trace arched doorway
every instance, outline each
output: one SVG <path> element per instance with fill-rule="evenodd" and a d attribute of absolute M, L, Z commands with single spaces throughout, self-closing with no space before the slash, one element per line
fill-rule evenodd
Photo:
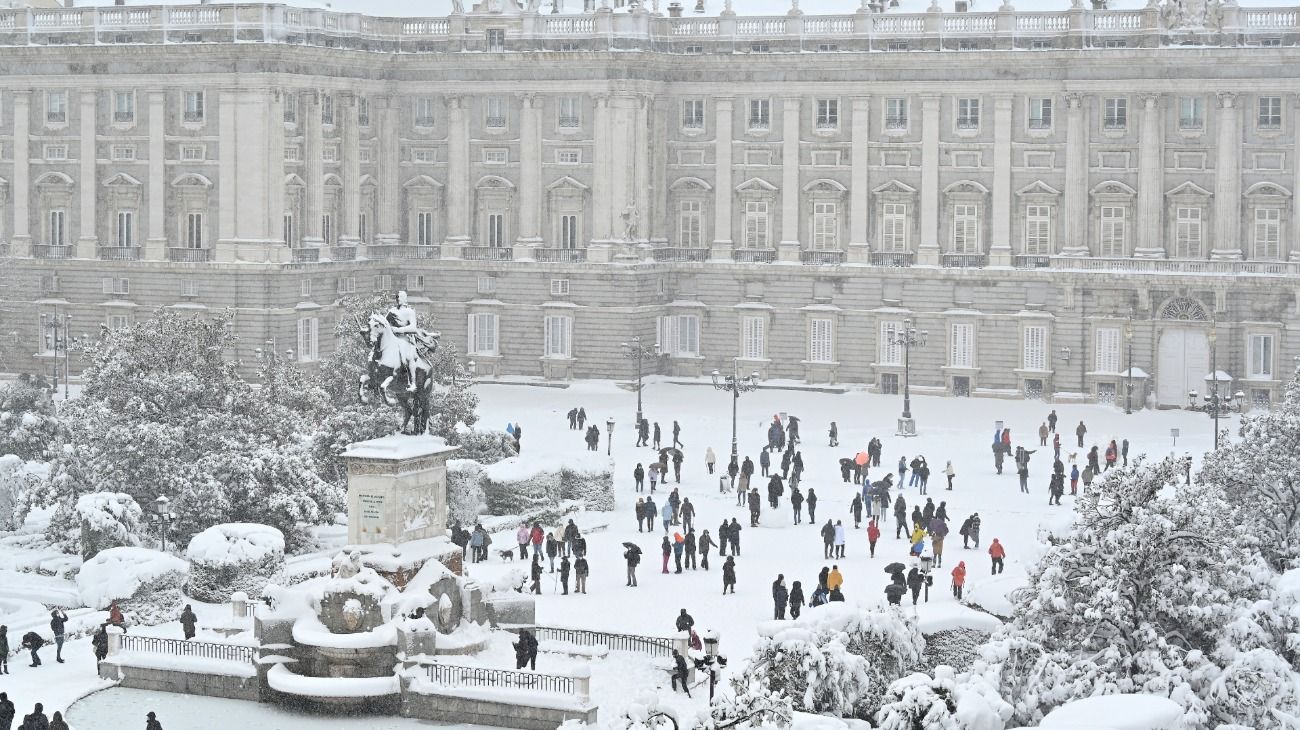
<path fill-rule="evenodd" d="M 1209 321 L 1209 316 L 1204 306 L 1195 300 L 1186 297 L 1171 299 L 1161 309 L 1162 326 L 1159 341 L 1156 373 L 1158 406 L 1167 408 L 1186 406 L 1188 392 L 1192 390 L 1202 391 L 1204 387 L 1204 378 L 1209 371 L 1210 354 L 1206 328 L 1191 324 Z"/>

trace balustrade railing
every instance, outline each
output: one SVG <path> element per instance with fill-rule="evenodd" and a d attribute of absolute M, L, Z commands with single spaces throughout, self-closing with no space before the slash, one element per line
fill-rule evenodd
<path fill-rule="evenodd" d="M 512 260 L 512 250 L 510 247 L 486 246 L 463 246 L 461 249 L 461 258 L 468 260 L 501 261 L 507 261 Z"/>
<path fill-rule="evenodd" d="M 987 265 L 987 256 L 984 254 L 972 254 L 946 253 L 941 256 L 941 263 L 944 268 L 981 268 Z"/>
<path fill-rule="evenodd" d="M 652 249 L 652 259 L 657 262 L 703 262 L 709 260 L 709 250 L 705 248 L 675 247 L 664 247 Z"/>
<path fill-rule="evenodd" d="M 737 249 L 732 252 L 733 261 L 739 263 L 769 263 L 775 260 L 776 254 L 775 249 Z"/>
<path fill-rule="evenodd" d="M 540 262 L 553 263 L 580 263 L 587 261 L 587 253 L 586 249 L 544 248 L 539 248 L 534 251 L 536 261 Z"/>
<path fill-rule="evenodd" d="M 1051 257 L 1044 255 L 1022 255 L 1013 255 L 1013 267 L 1022 269 L 1039 268 L 1045 268 L 1051 265 Z"/>
<path fill-rule="evenodd" d="M 73 247 L 68 245 L 56 245 L 34 244 L 32 247 L 32 253 L 34 258 L 47 259 L 68 259 L 73 257 Z"/>
<path fill-rule="evenodd" d="M 670 638 L 612 633 L 588 630 L 538 626 L 535 630 L 535 636 L 540 641 L 559 641 L 583 647 L 602 647 L 614 651 L 625 651 L 645 653 L 654 656 L 671 656 L 673 642 Z"/>
<path fill-rule="evenodd" d="M 838 265 L 843 263 L 845 259 L 845 254 L 843 251 L 821 250 L 805 250 L 800 252 L 800 262 L 807 265 Z"/>
<path fill-rule="evenodd" d="M 574 679 L 570 677 L 532 672 L 506 670 L 481 667 L 440 664 L 430 663 L 426 668 L 429 681 L 434 684 L 446 687 L 486 687 L 506 689 L 520 689 L 550 693 L 570 695 L 574 694 Z"/>
<path fill-rule="evenodd" d="M 206 642 L 129 634 L 121 636 L 121 648 L 122 652 L 152 653 L 253 663 L 256 657 L 255 647 L 241 645 Z"/>
<path fill-rule="evenodd" d="M 1050 268 L 1074 270 L 1140 272 L 1165 272 L 1199 274 L 1232 274 L 1286 276 L 1300 276 L 1300 262 L 1276 261 L 1215 261 L 1199 259 L 1152 259 L 1130 258 L 1103 258 L 1088 256 L 1053 256 L 1050 260 Z"/>
<path fill-rule="evenodd" d="M 911 267 L 914 262 L 915 255 L 910 252 L 872 252 L 870 255 L 870 263 L 875 266 L 894 267 Z"/>
<path fill-rule="evenodd" d="M 101 246 L 96 248 L 99 260 L 120 261 L 135 261 L 141 259 L 139 247 L 133 246 Z"/>
<path fill-rule="evenodd" d="M 376 259 L 396 259 L 400 260 L 423 259 L 436 259 L 440 257 L 441 247 L 432 245 L 383 244 L 368 246 L 366 251 L 369 258 Z"/>
<path fill-rule="evenodd" d="M 357 246 L 353 245 L 348 245 L 344 246 L 330 246 L 330 259 L 333 261 L 352 261 L 357 259 Z"/>
<path fill-rule="evenodd" d="M 167 250 L 167 260 L 174 262 L 184 262 L 188 263 L 203 262 L 208 262 L 211 258 L 211 249 L 205 248 L 169 247 Z"/>
<path fill-rule="evenodd" d="M 312 263 L 320 261 L 320 248 L 307 248 L 292 248 L 292 261 L 296 263 Z"/>

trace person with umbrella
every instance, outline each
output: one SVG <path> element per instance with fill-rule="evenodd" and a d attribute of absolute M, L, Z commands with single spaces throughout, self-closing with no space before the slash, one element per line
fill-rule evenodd
<path fill-rule="evenodd" d="M 869 468 L 871 457 L 869 453 L 865 451 L 859 451 L 854 457 L 854 463 L 856 467 L 855 472 L 855 476 L 860 478 Z M 855 483 L 859 483 L 858 479 L 855 479 Z"/>
<path fill-rule="evenodd" d="M 635 544 L 631 542 L 623 542 L 625 548 L 624 557 L 627 567 L 627 587 L 637 587 L 636 568 L 639 563 L 641 554 L 641 549 Z"/>
<path fill-rule="evenodd" d="M 849 483 L 852 477 L 852 473 L 854 469 L 853 464 L 854 464 L 853 459 L 847 458 L 840 458 L 838 464 L 839 462 L 841 476 L 844 483 Z"/>

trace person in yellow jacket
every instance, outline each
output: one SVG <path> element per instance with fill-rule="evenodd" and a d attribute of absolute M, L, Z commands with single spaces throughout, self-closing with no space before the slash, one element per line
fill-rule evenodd
<path fill-rule="evenodd" d="M 838 565 L 833 565 L 827 579 L 827 588 L 832 591 L 841 587 L 843 583 L 843 579 L 842 575 L 838 570 Z"/>
<path fill-rule="evenodd" d="M 925 530 L 923 530 L 919 524 L 913 526 L 914 528 L 911 538 L 911 544 L 915 544 L 925 538 L 926 534 Z"/>

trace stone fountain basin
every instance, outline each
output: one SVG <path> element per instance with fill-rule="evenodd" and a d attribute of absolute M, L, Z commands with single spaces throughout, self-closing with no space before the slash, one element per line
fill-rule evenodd
<path fill-rule="evenodd" d="M 284 694 L 332 705 L 351 705 L 360 700 L 398 695 L 401 690 L 400 679 L 395 675 L 364 678 L 336 677 L 310 677 L 294 673 L 283 664 L 272 667 L 267 674 L 267 681 L 271 689 Z"/>

